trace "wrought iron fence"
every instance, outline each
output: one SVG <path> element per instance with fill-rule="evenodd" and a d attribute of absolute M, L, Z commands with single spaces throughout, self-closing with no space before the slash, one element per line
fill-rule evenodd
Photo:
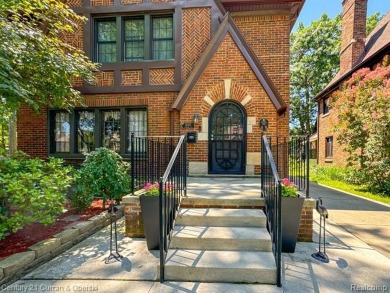
<path fill-rule="evenodd" d="M 159 195 L 160 229 L 160 283 L 164 282 L 165 276 L 165 261 L 171 238 L 175 220 L 179 210 L 182 196 L 186 196 L 187 172 L 187 165 L 185 136 L 181 136 L 163 176 L 159 179 Z"/>
<path fill-rule="evenodd" d="M 148 182 L 159 182 L 159 203 L 160 247 L 160 281 L 164 283 L 164 273 L 165 261 L 176 217 L 180 207 L 181 198 L 187 195 L 187 149 L 185 136 L 175 137 L 135 137 L 132 133 L 130 144 L 132 192 L 142 189 Z"/>
<path fill-rule="evenodd" d="M 170 136 L 136 137 L 131 133 L 130 148 L 131 174 L 131 191 L 132 193 L 144 187 L 147 182 L 158 182 L 163 175 L 169 163 L 171 157 L 180 138 L 179 136 L 175 137 Z"/>
<path fill-rule="evenodd" d="M 305 193 L 306 197 L 309 197 L 309 169 L 310 153 L 309 136 L 268 136 L 269 145 L 280 177 L 282 178 L 286 178 L 295 183 L 299 191 Z"/>
<path fill-rule="evenodd" d="M 261 188 L 262 194 L 265 198 L 265 211 L 267 219 L 267 227 L 271 236 L 273 252 L 277 269 L 277 286 L 281 288 L 281 250 L 282 246 L 281 225 L 282 218 L 281 211 L 281 199 L 282 183 L 279 177 L 277 168 L 273 156 L 268 139 L 264 134 L 262 137 L 261 160 Z"/>

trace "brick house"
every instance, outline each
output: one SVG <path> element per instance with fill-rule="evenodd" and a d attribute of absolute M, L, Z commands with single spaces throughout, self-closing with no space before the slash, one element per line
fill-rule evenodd
<path fill-rule="evenodd" d="M 390 55 L 390 12 L 387 13 L 370 34 L 366 38 L 366 24 L 367 0 L 343 0 L 342 32 L 340 60 L 340 70 L 324 90 L 315 97 L 318 104 L 318 115 L 317 120 L 318 130 L 318 147 L 317 162 L 322 165 L 329 164 L 339 166 L 345 166 L 347 157 L 347 154 L 338 142 L 331 123 L 337 115 L 336 110 L 329 107 L 329 98 L 333 92 L 341 88 L 344 81 L 350 78 L 355 71 L 367 67 L 372 69 L 381 62 L 386 55 Z"/>
<path fill-rule="evenodd" d="M 102 146 L 109 147 L 128 159 L 130 133 L 140 136 L 163 136 L 196 133 L 197 141 L 188 145 L 189 174 L 257 174 L 260 170 L 260 133 L 259 120 L 264 117 L 269 120 L 269 135 L 288 135 L 289 75 L 289 39 L 291 29 L 303 5 L 304 0 L 211 1 L 197 0 L 185 1 L 151 0 L 68 0 L 67 4 L 77 13 L 85 16 L 89 20 L 73 34 L 64 36 L 65 40 L 81 48 L 94 61 L 102 64 L 96 84 L 90 85 L 80 80 L 74 80 L 74 87 L 84 95 L 86 107 L 76 108 L 69 113 L 58 109 L 47 109 L 38 114 L 25 107 L 21 108 L 18 114 L 18 148 L 34 157 L 56 156 L 75 161 L 83 159 L 83 153 Z"/>

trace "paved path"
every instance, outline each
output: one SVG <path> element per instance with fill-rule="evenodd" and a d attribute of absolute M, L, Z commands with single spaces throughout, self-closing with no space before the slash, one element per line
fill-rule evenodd
<path fill-rule="evenodd" d="M 123 261 L 105 264 L 105 260 L 109 254 L 109 226 L 103 229 L 54 259 L 39 267 L 16 282 L 0 289 L 6 292 L 83 292 L 132 293 L 188 292 L 211 293 L 229 292 L 278 293 L 284 292 L 301 293 L 368 291 L 373 292 L 390 292 L 390 259 L 386 257 L 370 246 L 341 227 L 331 219 L 327 223 L 327 253 L 331 262 L 327 264 L 319 262 L 310 256 L 317 251 L 318 243 L 298 243 L 294 254 L 283 253 L 284 273 L 282 277 L 282 288 L 267 285 L 224 284 L 188 282 L 167 282 L 160 284 L 157 280 L 157 265 L 159 261 L 159 251 L 148 251 L 144 239 L 133 239 L 123 236 L 124 228 L 124 222 L 123 217 L 119 223 L 119 251 L 124 257 Z M 201 178 L 189 178 L 189 194 L 197 193 L 201 189 L 205 191 L 210 186 L 210 193 L 225 196 L 234 190 L 240 189 L 240 183 L 243 189 L 247 189 L 247 194 L 256 193 L 256 183 L 251 179 L 208 180 Z M 323 189 L 314 190 L 314 185 L 313 192 L 324 198 L 324 203 L 331 207 L 331 194 L 327 198 Z M 318 213 L 314 213 L 315 221 L 314 239 L 317 239 Z M 334 205 L 331 211 L 334 215 L 340 205 Z M 334 201 L 340 200 L 336 197 Z"/>
<path fill-rule="evenodd" d="M 322 197 L 324 206 L 329 210 L 329 219 L 345 229 L 389 258 L 390 258 L 390 206 L 348 194 L 322 186 L 312 182 L 310 185 L 310 195 L 314 198 Z"/>

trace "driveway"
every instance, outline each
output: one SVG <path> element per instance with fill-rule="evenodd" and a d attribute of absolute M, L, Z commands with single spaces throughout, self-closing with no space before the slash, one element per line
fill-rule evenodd
<path fill-rule="evenodd" d="M 355 196 L 319 185 L 311 181 L 310 186 L 310 196 L 314 198 L 322 197 L 323 205 L 328 209 L 329 215 L 329 219 L 334 222 L 390 259 L 390 206 L 385 204 L 378 203 L 361 197 Z"/>

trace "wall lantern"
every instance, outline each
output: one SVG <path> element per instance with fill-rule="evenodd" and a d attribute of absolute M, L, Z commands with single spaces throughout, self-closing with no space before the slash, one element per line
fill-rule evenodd
<path fill-rule="evenodd" d="M 195 124 L 198 123 L 199 119 L 199 114 L 194 114 L 193 119 L 193 121 Z"/>

